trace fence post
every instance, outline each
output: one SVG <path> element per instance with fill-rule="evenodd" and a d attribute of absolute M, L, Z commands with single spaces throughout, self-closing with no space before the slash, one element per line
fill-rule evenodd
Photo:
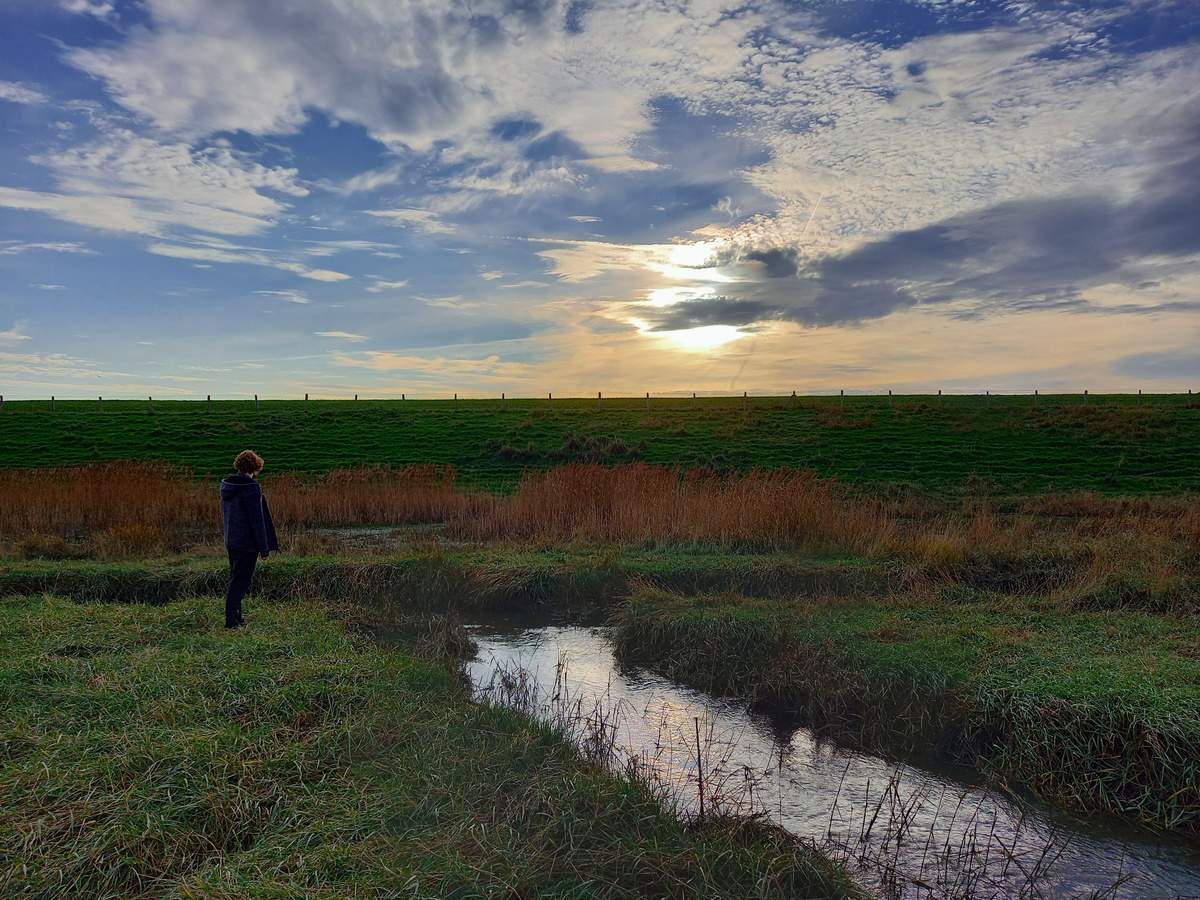
<path fill-rule="evenodd" d="M 938 391 L 938 403 L 940 404 L 942 400 L 942 391 L 940 388 Z"/>
<path fill-rule="evenodd" d="M 255 394 L 254 397 L 255 406 L 256 414 L 259 410 L 259 399 L 257 394 Z"/>
<path fill-rule="evenodd" d="M 56 412 L 56 400 L 54 396 L 52 395 L 51 399 L 52 405 L 52 412 Z"/>
<path fill-rule="evenodd" d="M 211 414 L 211 395 L 207 395 L 207 403 L 206 414 Z M 307 399 L 307 394 L 306 397 Z"/>
<path fill-rule="evenodd" d="M 1038 404 L 1039 393 L 1037 389 L 1035 389 L 1034 394 L 1034 406 L 1036 407 Z"/>
<path fill-rule="evenodd" d="M 646 407 L 648 411 L 650 408 L 650 396 L 648 391 L 646 394 Z M 1189 405 L 1190 407 L 1190 403 L 1189 401 Z M 1189 394 L 1190 396 L 1190 391 Z"/>
<path fill-rule="evenodd" d="M 990 408 L 990 390 L 985 392 L 985 408 Z"/>
<path fill-rule="evenodd" d="M 839 404 L 840 408 L 844 409 L 844 388 L 840 392 L 840 399 Z"/>
<path fill-rule="evenodd" d="M 1188 395 L 1187 408 L 1192 408 L 1192 389 L 1188 389 Z"/>
<path fill-rule="evenodd" d="M 101 395 L 99 398 L 98 396 L 99 407 L 99 411 L 103 413 L 103 399 Z"/>
<path fill-rule="evenodd" d="M 502 392 L 501 403 L 501 407 L 502 411 L 504 410 L 505 406 L 505 394 L 506 393 Z"/>
<path fill-rule="evenodd" d="M 307 412 L 309 408 L 309 394 L 305 392 L 305 411 Z"/>
<path fill-rule="evenodd" d="M 152 395 L 148 397 L 149 401 L 149 405 L 151 414 L 155 413 L 154 412 L 154 407 Z"/>
<path fill-rule="evenodd" d="M 791 398 L 791 408 L 795 408 L 797 401 L 797 397 L 796 392 L 797 391 L 793 390 Z"/>
<path fill-rule="evenodd" d="M 406 411 L 406 397 L 404 393 L 402 393 L 402 410 Z"/>
<path fill-rule="evenodd" d="M 891 409 L 893 400 L 892 399 L 892 391 L 893 390 L 889 389 L 888 395 L 888 399 L 889 409 L 890 407 Z"/>
<path fill-rule="evenodd" d="M 549 404 L 549 408 L 552 412 L 553 408 L 553 404 L 552 393 L 548 393 Z"/>
<path fill-rule="evenodd" d="M 693 410 L 697 410 L 697 405 L 696 394 L 697 393 L 693 392 Z"/>
<path fill-rule="evenodd" d="M 457 393 L 455 393 L 454 396 L 454 408 L 456 412 L 458 409 L 458 400 Z"/>
<path fill-rule="evenodd" d="M 3 395 L 0 395 L 0 412 L 4 411 L 3 410 Z"/>
<path fill-rule="evenodd" d="M 354 396 L 354 408 L 357 409 L 358 401 L 358 396 L 356 393 Z"/>
<path fill-rule="evenodd" d="M 1088 405 L 1088 390 L 1085 389 L 1083 393 L 1083 405 L 1086 406 Z"/>
<path fill-rule="evenodd" d="M 742 408 L 744 412 L 747 407 L 747 393 L 748 392 L 744 391 L 743 398 L 743 403 Z"/>
<path fill-rule="evenodd" d="M 1137 406 L 1141 407 L 1140 406 L 1142 401 L 1142 391 L 1140 388 L 1138 392 Z"/>
<path fill-rule="evenodd" d="M 602 399 L 601 392 L 598 392 L 597 397 L 598 395 L 598 409 L 602 409 Z"/>

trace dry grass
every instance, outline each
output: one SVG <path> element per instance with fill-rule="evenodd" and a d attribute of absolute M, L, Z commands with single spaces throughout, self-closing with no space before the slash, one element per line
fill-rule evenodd
<path fill-rule="evenodd" d="M 1009 593 L 1065 592 L 1074 603 L 1104 606 L 1180 607 L 1200 592 L 1195 569 L 1200 546 L 1200 506 L 1193 497 L 1111 498 L 1088 494 L 1046 495 L 1010 500 L 1001 514 L 986 496 L 969 497 L 956 505 L 926 498 L 856 496 L 808 470 L 778 469 L 726 474 L 637 463 L 613 466 L 581 461 L 527 474 L 513 494 L 499 496 L 457 487 L 454 469 L 431 466 L 379 467 L 334 471 L 321 476 L 279 475 L 263 479 L 275 519 L 290 552 L 323 552 L 328 541 L 308 530 L 325 527 L 441 523 L 448 538 L 497 544 L 550 545 L 573 543 L 661 546 L 690 545 L 739 550 L 779 550 L 873 558 L 901 563 L 915 580 L 955 580 Z M 37 471 L 0 470 L 0 544 L 11 556 L 50 558 L 144 556 L 220 545 L 220 514 L 216 478 L 195 479 L 186 471 L 151 463 L 117 462 Z"/>
<path fill-rule="evenodd" d="M 654 543 L 707 542 L 764 547 L 799 547 L 864 554 L 891 536 L 894 526 L 877 503 L 840 498 L 833 483 L 807 471 L 793 469 L 755 470 L 743 475 L 717 475 L 703 469 L 686 470 L 642 464 L 608 467 L 596 464 L 568 464 L 546 472 L 528 474 L 512 496 L 495 499 L 471 516 L 455 516 L 447 524 L 455 536 L 484 541 L 509 540 L 544 543 L 578 542 Z"/>

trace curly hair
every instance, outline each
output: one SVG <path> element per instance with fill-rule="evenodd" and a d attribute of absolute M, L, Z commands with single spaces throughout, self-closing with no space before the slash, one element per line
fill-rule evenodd
<path fill-rule="evenodd" d="M 256 474 L 263 468 L 264 460 L 251 450 L 246 450 L 237 455 L 234 465 L 237 472 L 251 475 Z"/>

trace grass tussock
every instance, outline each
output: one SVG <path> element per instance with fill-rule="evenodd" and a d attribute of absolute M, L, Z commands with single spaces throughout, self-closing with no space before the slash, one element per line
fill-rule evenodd
<path fill-rule="evenodd" d="M 859 896 L 841 871 L 785 835 L 746 821 L 731 827 L 691 827 L 667 810 L 644 784 L 614 775 L 579 753 L 556 728 L 509 709 L 477 704 L 442 664 L 376 648 L 341 631 L 316 607 L 292 603 L 257 607 L 250 630 L 231 634 L 219 626 L 217 598 L 149 608 L 77 604 L 45 597 L 8 597 L 0 605 L 0 895 L 15 900 L 50 898 L 254 897 L 297 898 L 457 897 L 846 898 Z"/>

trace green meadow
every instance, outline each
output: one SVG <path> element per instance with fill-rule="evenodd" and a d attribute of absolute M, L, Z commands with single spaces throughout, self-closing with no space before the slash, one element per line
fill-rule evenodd
<path fill-rule="evenodd" d="M 319 472 L 356 465 L 429 463 L 455 467 L 460 483 L 496 490 L 510 489 L 527 469 L 549 468 L 568 461 L 642 462 L 738 472 L 757 467 L 803 467 L 873 491 L 915 490 L 936 496 L 970 491 L 1012 495 L 1057 491 L 1088 491 L 1111 495 L 1172 494 L 1200 489 L 1195 447 L 1200 446 L 1200 404 L 1189 408 L 1187 395 L 1114 395 L 972 396 L 863 396 L 804 398 L 650 398 L 549 399 L 430 401 L 259 401 L 153 401 L 103 401 L 55 401 L 6 401 L 0 414 L 0 467 L 36 467 L 117 459 L 152 459 L 185 466 L 197 472 L 224 472 L 237 448 L 252 447 L 267 459 L 268 471 Z"/>

